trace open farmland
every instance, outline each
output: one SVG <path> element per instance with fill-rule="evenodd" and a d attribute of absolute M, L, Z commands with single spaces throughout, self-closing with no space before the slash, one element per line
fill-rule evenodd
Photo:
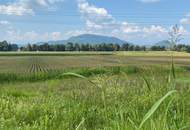
<path fill-rule="evenodd" d="M 170 64 L 171 60 L 171 53 L 167 52 L 158 52 L 156 53 L 152 52 L 146 53 L 148 52 L 137 52 L 121 53 L 123 52 L 115 53 L 91 53 L 87 52 L 75 53 L 44 53 L 40 52 L 42 53 L 1 53 L 0 56 L 0 72 L 3 73 L 31 73 L 40 72 L 57 71 L 61 71 L 66 69 L 91 67 L 117 66 L 136 65 L 136 66 L 141 65 L 147 65 L 153 64 L 161 65 L 159 64 L 166 65 Z M 174 53 L 174 56 L 175 64 L 185 66 L 189 66 L 190 64 L 190 55 L 187 53 Z"/>
<path fill-rule="evenodd" d="M 84 52 L 78 53 L 38 53 L 0 53 L 0 60 L 0 129 L 21 130 L 63 130 L 67 129 L 72 130 L 97 130 L 101 129 L 108 130 L 190 130 L 190 106 L 189 102 L 190 96 L 190 72 L 189 68 L 190 62 L 190 55 L 187 53 L 173 53 L 175 65 L 173 66 L 171 60 L 171 53 L 165 52 L 156 52 L 153 56 L 153 52 L 146 53 L 142 52 L 133 52 L 125 53 L 121 52 L 99 53 L 88 53 Z"/>

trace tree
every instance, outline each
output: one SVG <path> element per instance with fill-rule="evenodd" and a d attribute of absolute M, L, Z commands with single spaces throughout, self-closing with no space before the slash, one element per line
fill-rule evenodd
<path fill-rule="evenodd" d="M 172 46 L 171 47 L 172 50 L 176 44 L 177 45 L 179 41 L 183 40 L 182 39 L 182 35 L 178 26 L 179 25 L 175 25 L 175 27 L 174 25 L 169 33 L 169 39 L 171 43 Z M 173 54 L 171 55 L 172 61 L 172 65 L 171 69 L 172 75 L 174 79 L 176 78 L 174 66 L 174 63 Z"/>
<path fill-rule="evenodd" d="M 171 42 L 171 46 L 170 49 L 173 49 L 175 45 L 176 45 L 183 39 L 182 36 L 182 35 L 179 28 L 177 24 L 176 25 L 172 27 L 171 31 L 169 31 L 168 35 L 169 33 L 169 41 Z"/>
<path fill-rule="evenodd" d="M 9 47 L 9 45 L 7 41 L 3 41 L 1 42 L 0 43 L 0 51 L 8 51 Z"/>
<path fill-rule="evenodd" d="M 121 48 L 123 48 L 121 50 L 125 51 L 129 51 L 129 46 L 131 46 L 127 43 L 123 44 Z"/>
<path fill-rule="evenodd" d="M 80 51 L 80 45 L 77 43 L 74 44 L 75 48 L 75 51 Z"/>
<path fill-rule="evenodd" d="M 32 47 L 30 43 L 28 45 L 27 43 L 26 50 L 27 51 L 32 51 Z"/>
<path fill-rule="evenodd" d="M 66 45 L 66 51 L 74 51 L 74 44 L 72 42 L 68 42 Z"/>
<path fill-rule="evenodd" d="M 165 51 L 166 50 L 164 46 L 153 46 L 149 49 L 152 51 Z"/>
<path fill-rule="evenodd" d="M 128 51 L 134 51 L 134 45 L 129 45 Z"/>
<path fill-rule="evenodd" d="M 19 48 L 17 44 L 9 44 L 9 51 L 17 51 Z"/>
<path fill-rule="evenodd" d="M 141 49 L 141 47 L 137 45 L 134 47 L 135 52 L 136 51 L 140 51 Z"/>

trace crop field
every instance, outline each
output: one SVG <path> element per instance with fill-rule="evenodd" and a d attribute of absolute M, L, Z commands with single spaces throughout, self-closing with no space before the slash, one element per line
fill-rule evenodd
<path fill-rule="evenodd" d="M 152 54 L 152 52 L 149 53 L 145 52 L 138 52 L 120 53 L 122 52 L 116 53 L 95 53 L 84 52 L 78 53 L 52 53 L 47 53 L 0 53 L 0 73 L 30 73 L 56 71 L 60 71 L 71 68 L 92 67 L 118 66 L 134 65 L 138 66 L 140 62 L 142 66 L 143 65 L 147 65 L 154 64 L 160 65 L 160 64 L 164 65 L 168 65 L 171 61 L 171 57 L 170 53 L 164 52 L 159 52 Z M 187 53 L 176 53 L 174 54 L 175 64 L 185 66 L 189 66 L 190 64 L 190 55 Z"/>
<path fill-rule="evenodd" d="M 63 53 L 37 52 L 25 53 L 13 52 L 11 53 L 0 53 L 0 129 L 5 130 L 190 130 L 190 54 L 186 53 L 170 52 L 87 52 L 79 52 L 81 53 L 67 52 Z M 173 63 L 171 56 L 173 54 Z"/>

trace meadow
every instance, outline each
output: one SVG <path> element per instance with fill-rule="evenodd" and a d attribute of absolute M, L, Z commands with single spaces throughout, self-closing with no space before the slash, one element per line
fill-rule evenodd
<path fill-rule="evenodd" d="M 170 52 L 89 52 L 68 52 L 64 53 L 36 52 L 25 53 L 13 52 L 11 53 L 0 53 L 0 129 L 5 130 L 189 130 L 190 128 L 190 65 L 190 54 L 186 53 Z M 171 53 L 173 56 L 173 61 L 172 63 Z"/>

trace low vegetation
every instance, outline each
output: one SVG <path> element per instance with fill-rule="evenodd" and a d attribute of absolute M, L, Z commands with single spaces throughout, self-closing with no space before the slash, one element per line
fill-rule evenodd
<path fill-rule="evenodd" d="M 175 57 L 177 59 L 175 67 L 171 67 L 170 56 L 166 56 L 156 57 L 157 61 L 150 60 L 150 57 L 156 58 L 153 56 L 145 56 L 140 65 L 135 63 L 143 57 L 136 55 L 117 53 L 117 55 L 104 55 L 78 56 L 75 60 L 75 56 L 15 56 L 13 61 L 12 56 L 1 56 L 0 59 L 4 61 L 0 66 L 1 70 L 5 70 L 0 75 L 0 129 L 8 129 L 13 130 L 17 129 L 32 130 L 56 130 L 62 130 L 66 129 L 73 130 L 96 130 L 100 129 L 111 130 L 173 130 L 190 130 L 190 125 L 189 109 L 190 89 L 189 87 L 190 83 L 189 76 L 190 70 L 186 62 L 178 60 L 176 54 Z M 12 63 L 15 67 L 9 69 L 8 63 Z M 182 66 L 185 62 L 186 64 Z"/>

